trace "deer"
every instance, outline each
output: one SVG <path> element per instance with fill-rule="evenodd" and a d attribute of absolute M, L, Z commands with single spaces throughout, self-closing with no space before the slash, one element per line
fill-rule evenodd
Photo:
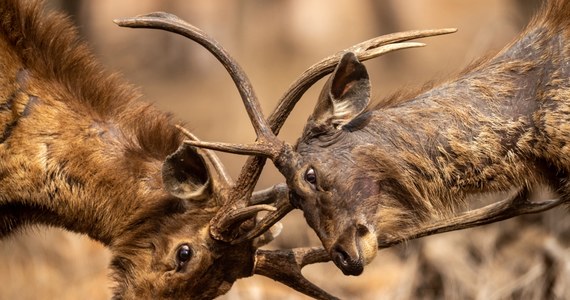
<path fill-rule="evenodd" d="M 254 143 L 241 144 L 187 140 L 187 144 L 203 148 L 270 159 L 286 179 L 291 205 L 302 210 L 307 223 L 316 233 L 333 262 L 346 275 L 360 275 L 379 250 L 412 238 L 488 224 L 520 215 L 544 211 L 569 202 L 568 174 L 570 170 L 567 125 L 570 119 L 570 1 L 564 0 L 548 0 L 522 33 L 496 55 L 482 58 L 455 76 L 441 82 L 428 84 L 419 89 L 400 92 L 371 106 L 371 83 L 363 61 L 371 59 L 369 42 L 342 51 L 331 57 L 336 63 L 334 68 L 322 69 L 312 79 L 312 83 L 332 72 L 321 91 L 314 109 L 295 145 L 279 140 L 276 131 L 260 130 L 260 124 L 252 121 L 258 137 Z M 309 87 L 295 82 L 278 102 L 279 118 L 286 118 L 302 95 Z M 469 209 L 469 197 L 498 192 L 509 193 L 504 199 L 482 207 Z M 545 188 L 557 194 L 553 199 L 535 198 L 538 191 Z M 390 46 L 396 47 L 402 42 L 396 34 Z M 247 110 L 256 110 L 254 105 L 248 104 Z"/>
<path fill-rule="evenodd" d="M 110 266 L 114 282 L 113 299 L 210 299 L 227 292 L 236 280 L 258 274 L 271 278 L 316 299 L 336 299 L 304 278 L 300 269 L 309 264 L 328 261 L 328 255 L 317 247 L 274 250 L 258 249 L 276 235 L 279 228 L 276 224 L 290 209 L 287 189 L 283 184 L 253 193 L 261 171 L 259 165 L 249 162 L 235 181 L 229 176 L 221 161 L 213 152 L 196 148 L 183 141 L 190 139 L 199 140 L 171 116 L 140 100 L 141 95 L 118 75 L 109 73 L 98 63 L 67 17 L 55 12 L 44 12 L 41 1 L 6 0 L 0 4 L 0 238 L 5 238 L 34 226 L 51 226 L 86 235 L 108 247 L 112 255 Z M 231 70 L 231 75 L 244 95 L 251 95 L 241 69 L 222 47 L 198 29 L 170 15 L 154 14 L 156 28 L 169 23 L 170 30 L 197 40 Z M 143 16 L 116 21 L 136 24 L 147 23 Z M 270 211 L 267 216 L 257 221 L 259 211 Z"/>

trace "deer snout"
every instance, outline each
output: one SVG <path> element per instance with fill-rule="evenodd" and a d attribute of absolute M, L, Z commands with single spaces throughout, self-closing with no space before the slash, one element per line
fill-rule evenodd
<path fill-rule="evenodd" d="M 338 244 L 333 247 L 332 253 L 332 260 L 342 272 L 346 275 L 352 275 L 356 276 L 360 275 L 363 271 L 364 265 L 359 253 L 353 249 L 347 248 L 343 245 Z"/>
<path fill-rule="evenodd" d="M 332 247 L 331 252 L 331 258 L 338 268 L 346 275 L 352 275 L 357 276 L 362 273 L 365 265 L 372 261 L 376 254 L 377 253 L 378 245 L 376 236 L 365 226 L 361 225 L 357 225 L 347 228 Z"/>

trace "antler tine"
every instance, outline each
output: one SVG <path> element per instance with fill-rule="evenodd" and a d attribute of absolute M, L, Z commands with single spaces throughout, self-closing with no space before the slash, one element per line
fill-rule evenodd
<path fill-rule="evenodd" d="M 304 266 L 311 264 L 330 261 L 328 253 L 322 248 L 294 248 L 296 249 L 278 250 L 257 250 L 255 258 L 254 274 L 262 275 L 280 282 L 300 292 L 315 298 L 320 299 L 328 300 L 337 298 L 329 294 L 309 281 L 302 275 L 301 271 Z"/>
<path fill-rule="evenodd" d="M 362 42 L 348 48 L 341 53 L 348 51 L 356 53 L 359 53 L 386 45 L 408 41 L 414 39 L 429 37 L 453 33 L 458 30 L 455 28 L 445 28 L 441 29 L 413 30 L 410 31 L 400 32 L 388 34 L 378 37 L 373 38 L 369 40 Z"/>
<path fill-rule="evenodd" d="M 217 142 L 208 142 L 197 140 L 187 140 L 183 143 L 196 147 L 207 149 L 220 151 L 230 153 L 244 155 L 259 155 L 271 159 L 275 157 L 280 153 L 279 148 L 275 148 L 274 143 L 266 143 L 262 140 L 256 141 L 256 144 L 240 144 Z"/>
<path fill-rule="evenodd" d="M 215 56 L 227 70 L 235 84 L 240 94 L 256 133 L 259 138 L 263 138 L 268 135 L 271 135 L 271 131 L 262 113 L 261 108 L 251 84 L 247 76 L 238 64 L 217 41 L 210 37 L 201 30 L 195 27 L 174 15 L 162 12 L 157 12 L 130 18 L 117 19 L 113 21 L 121 27 L 142 28 L 159 29 L 175 33 L 186 37 L 200 44 Z"/>

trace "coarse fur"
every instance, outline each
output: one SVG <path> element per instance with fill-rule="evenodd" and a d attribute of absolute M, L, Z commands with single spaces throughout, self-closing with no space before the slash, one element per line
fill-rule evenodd
<path fill-rule="evenodd" d="M 15 233 L 21 228 L 33 225 L 55 226 L 87 235 L 109 247 L 113 256 L 111 265 L 116 283 L 114 298 L 167 299 L 207 299 L 225 293 L 237 278 L 251 275 L 254 249 L 251 241 L 232 246 L 213 240 L 208 232 L 209 223 L 223 201 L 215 189 L 212 171 L 201 154 L 193 148 L 181 145 L 184 138 L 168 115 L 141 101 L 138 92 L 116 75 L 107 73 L 96 61 L 67 18 L 57 13 L 43 13 L 41 1 L 2 0 L 0 7 L 0 238 Z M 164 185 L 163 178 L 186 184 L 200 192 L 199 200 L 179 199 Z M 181 259 L 181 248 L 190 247 L 190 259 Z"/>
<path fill-rule="evenodd" d="M 40 2 L 8 1 L 1 7 L 2 21 L 2 86 L 2 136 L 3 190 L 10 186 L 15 196 L 4 196 L 3 200 L 34 198 L 41 199 L 43 195 L 29 195 L 35 192 L 28 187 L 46 184 L 39 178 L 31 178 L 27 169 L 38 170 L 34 174 L 50 180 L 61 179 L 64 186 L 57 186 L 59 193 L 77 188 L 77 192 L 92 195 L 94 191 L 84 191 L 81 187 L 93 188 L 99 193 L 112 192 L 111 188 L 97 188 L 97 185 L 122 184 L 116 177 L 131 173 L 129 188 L 136 188 L 142 178 L 149 191 L 159 188 L 161 162 L 178 148 L 183 138 L 166 115 L 158 111 L 148 104 L 138 100 L 139 94 L 116 75 L 104 71 L 91 54 L 86 44 L 79 40 L 75 29 L 65 17 L 54 13 L 43 16 Z M 109 244 L 111 240 L 106 232 L 113 228 L 101 228 L 95 238 Z M 113 202 L 109 205 L 141 205 L 136 201 Z M 19 192 L 13 188 L 15 180 L 26 190 Z M 106 213 L 100 216 L 110 220 L 122 219 Z M 117 212 L 134 210 L 129 207 L 117 207 Z M 23 147 L 23 143 L 36 145 L 33 150 Z M 95 211 L 82 211 L 87 215 L 100 215 Z M 103 201 L 114 198 L 107 195 L 99 198 Z M 101 208 L 107 210 L 107 206 L 102 203 L 93 210 Z M 135 159 L 126 164 L 125 156 Z M 85 174 L 85 169 L 100 174 Z M 154 174 L 144 169 L 155 169 Z M 140 116 L 144 116 L 145 122 L 140 122 Z M 62 211 L 61 216 L 70 215 Z M 77 217 L 83 221 L 87 217 Z"/>
<path fill-rule="evenodd" d="M 295 174 L 285 174 L 294 193 L 294 204 L 302 209 L 310 226 L 314 229 L 335 262 L 346 274 L 357 275 L 377 252 L 369 250 L 374 244 L 388 237 L 406 236 L 406 232 L 427 222 L 445 218 L 463 208 L 469 195 L 514 190 L 530 195 L 540 186 L 546 186 L 564 200 L 570 197 L 568 178 L 570 170 L 570 156 L 568 145 L 570 139 L 570 0 L 553 0 L 547 2 L 520 36 L 496 55 L 483 58 L 453 78 L 438 84 L 431 83 L 418 90 L 399 94 L 367 109 L 370 99 L 370 82 L 365 68 L 351 52 L 345 55 L 327 82 L 296 146 L 300 159 Z"/>

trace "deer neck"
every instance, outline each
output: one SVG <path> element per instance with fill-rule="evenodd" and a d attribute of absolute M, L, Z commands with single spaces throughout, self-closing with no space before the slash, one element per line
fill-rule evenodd
<path fill-rule="evenodd" d="M 162 161 L 167 154 L 145 149 L 140 127 L 145 127 L 140 122 L 155 122 L 160 115 L 151 108 L 139 109 L 127 108 L 115 116 L 103 115 L 81 103 L 60 99 L 54 92 L 44 92 L 50 89 L 49 83 L 29 81 L 25 88 L 16 84 L 10 96 L 1 100 L 5 103 L 11 101 L 10 121 L 6 127 L 0 149 L 1 172 L 0 181 L 0 234 L 4 235 L 23 225 L 43 224 L 85 234 L 107 245 L 124 229 L 147 211 L 157 207 L 168 196 L 163 188 L 161 177 Z M 157 143 L 174 144 L 170 139 Z"/>
<path fill-rule="evenodd" d="M 86 234 L 108 245 L 130 224 L 168 199 L 162 185 L 161 176 L 162 161 L 181 144 L 182 137 L 166 116 L 138 100 L 139 94 L 118 76 L 106 72 L 96 61 L 85 44 L 77 37 L 70 23 L 57 16 L 44 17 L 35 5 L 19 5 L 9 2 L 0 6 L 5 20 L 0 25 L 0 125 L 0 237 L 28 224 L 47 224 Z"/>
<path fill-rule="evenodd" d="M 540 28 L 526 34 L 496 56 L 469 69 L 456 79 L 443 84 L 396 106 L 372 111 L 367 133 L 379 138 L 364 137 L 363 140 L 379 140 L 376 151 L 366 151 L 372 154 L 383 155 L 390 161 L 399 182 L 403 184 L 429 208 L 439 212 L 452 210 L 465 199 L 468 194 L 507 191 L 513 188 L 543 183 L 547 164 L 544 160 L 542 144 L 543 137 L 541 125 L 538 119 L 543 112 L 541 108 L 551 100 L 545 98 L 554 81 L 562 78 L 552 78 L 553 74 L 569 74 L 568 59 L 560 58 L 565 43 L 560 35 L 553 35 Z M 563 79 L 568 86 L 568 75 Z"/>

